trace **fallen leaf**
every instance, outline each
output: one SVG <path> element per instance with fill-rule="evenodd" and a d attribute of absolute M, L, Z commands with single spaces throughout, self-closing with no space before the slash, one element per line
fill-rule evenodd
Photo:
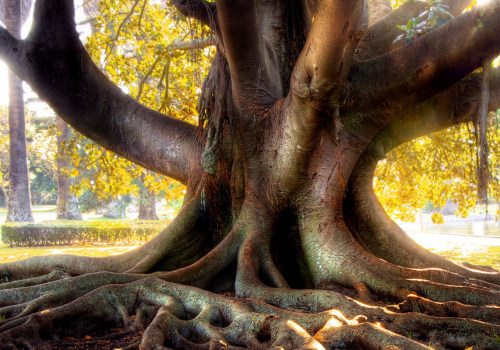
<path fill-rule="evenodd" d="M 51 312 L 50 311 L 50 309 L 47 309 L 40 312 L 40 314 L 43 314 Z"/>
<path fill-rule="evenodd" d="M 92 337 L 88 335 L 87 334 L 84 338 L 84 339 L 89 340 L 87 339 L 92 339 Z"/>
<path fill-rule="evenodd" d="M 74 341 L 76 341 L 76 338 L 72 337 L 64 337 L 65 340 Z"/>

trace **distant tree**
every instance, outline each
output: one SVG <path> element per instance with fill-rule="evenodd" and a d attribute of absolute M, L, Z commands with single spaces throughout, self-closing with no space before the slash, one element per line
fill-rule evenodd
<path fill-rule="evenodd" d="M 70 142 L 71 136 L 71 129 L 64 120 L 59 117 L 56 117 L 56 123 L 57 135 L 56 139 L 57 145 L 57 197 L 57 205 L 56 214 L 57 219 L 74 220 L 82 220 L 82 216 L 78 207 L 78 199 L 75 194 L 71 189 L 72 180 L 74 179 L 68 170 L 71 157 L 70 158 L 66 151 L 65 144 Z"/>
<path fill-rule="evenodd" d="M 7 222 L 30 222 L 34 221 L 31 208 L 30 184 L 27 157 L 27 152 L 25 130 L 25 114 L 22 81 L 13 72 L 9 71 L 9 189 L 7 211 Z M 31 1 L 21 0 L 5 0 L 0 4 L 2 16 L 2 19 L 8 31 L 15 37 L 19 39 L 21 36 L 21 27 L 29 12 Z"/>
<path fill-rule="evenodd" d="M 433 134 L 415 139 L 396 148 L 387 154 L 387 158 L 380 161 L 375 174 L 374 188 L 381 202 L 389 214 L 404 221 L 415 221 L 415 215 L 430 200 L 436 208 L 443 208 L 448 200 L 452 199 L 458 207 L 457 215 L 464 218 L 479 203 L 478 194 L 477 175 L 480 156 L 480 148 L 477 123 L 470 122 L 456 127 L 446 129 Z M 488 196 L 492 202 L 498 201 L 500 197 L 500 128 L 499 119 L 494 112 L 488 120 L 489 125 L 488 129 L 489 161 L 490 172 L 488 187 Z M 442 218 L 437 212 L 433 216 L 434 222 L 441 222 Z"/>

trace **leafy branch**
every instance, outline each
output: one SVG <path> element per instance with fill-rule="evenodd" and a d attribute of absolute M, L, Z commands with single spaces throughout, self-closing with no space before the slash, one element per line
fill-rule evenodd
<path fill-rule="evenodd" d="M 424 11 L 417 16 L 409 20 L 406 25 L 398 25 L 398 28 L 405 32 L 396 37 L 394 43 L 405 38 L 405 45 L 434 29 L 440 26 L 454 17 L 448 10 L 450 6 L 442 4 L 443 0 L 428 0 Z M 405 0 L 406 3 L 414 0 Z"/>

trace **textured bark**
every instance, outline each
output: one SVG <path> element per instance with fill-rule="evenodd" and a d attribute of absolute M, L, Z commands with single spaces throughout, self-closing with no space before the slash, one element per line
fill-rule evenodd
<path fill-rule="evenodd" d="M 14 73 L 9 71 L 9 177 L 9 198 L 7 206 L 7 222 L 34 222 L 31 207 L 31 201 L 25 129 L 25 117 L 23 93 L 22 82 Z M 7 29 L 15 38 L 20 38 L 22 22 L 22 8 L 23 2 L 20 0 L 6 0 L 2 5 L 5 11 L 5 24 Z"/>
<path fill-rule="evenodd" d="M 139 209 L 138 220 L 159 220 L 156 210 L 156 194 L 150 190 L 143 184 L 140 189 L 139 196 Z M 143 182 L 143 176 L 140 181 Z"/>
<path fill-rule="evenodd" d="M 71 178 L 67 176 L 63 170 L 64 169 L 68 168 L 69 161 L 68 160 L 64 153 L 64 144 L 69 142 L 71 138 L 71 130 L 65 121 L 58 116 L 56 120 L 57 135 L 56 139 L 58 151 L 57 166 L 57 201 L 56 218 L 64 220 L 82 220 L 82 216 L 78 208 L 78 200 L 75 194 L 70 192 Z"/>
<path fill-rule="evenodd" d="M 0 29 L 0 56 L 71 124 L 95 140 L 147 167 L 187 183 L 185 203 L 177 218 L 153 240 L 134 251 L 108 258 L 64 256 L 36 257 L 0 266 L 9 282 L 0 286 L 0 313 L 7 317 L 0 325 L 0 340 L 14 348 L 45 346 L 72 347 L 78 337 L 82 347 L 98 347 L 102 340 L 111 348 L 263 349 L 268 348 L 459 349 L 493 349 L 497 346 L 494 334 L 500 334 L 500 273 L 490 268 L 454 264 L 419 247 L 387 216 L 372 190 L 374 166 L 391 148 L 419 136 L 472 119 L 480 107 L 482 73 L 477 70 L 485 59 L 500 53 L 500 2 L 464 14 L 404 47 L 392 46 L 397 30 L 381 30 L 398 18 L 407 20 L 419 13 L 420 2 L 411 2 L 389 13 L 386 1 L 318 1 L 181 0 L 172 2 L 181 12 L 209 25 L 217 37 L 217 53 L 203 86 L 200 102 L 200 126 L 194 127 L 148 110 L 122 93 L 97 71 L 79 42 L 74 27 L 72 2 L 61 0 L 38 0 L 33 31 L 27 41 L 19 41 Z M 489 76 L 490 95 L 488 109 L 499 107 L 500 75 L 495 68 Z M 469 1 L 450 1 L 451 11 L 458 14 Z"/>

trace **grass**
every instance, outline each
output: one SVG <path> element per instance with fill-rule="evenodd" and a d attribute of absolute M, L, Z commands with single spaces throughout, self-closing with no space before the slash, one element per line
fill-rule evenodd
<path fill-rule="evenodd" d="M 492 246 L 488 247 L 485 247 L 481 250 L 469 251 L 465 251 L 458 247 L 453 248 L 455 249 L 440 251 L 436 252 L 436 253 L 453 261 L 459 262 L 464 261 L 476 265 L 485 266 L 489 266 L 494 268 L 500 271 L 500 246 Z M 432 252 L 435 249 L 431 249 Z"/>
<path fill-rule="evenodd" d="M 86 256 L 96 257 L 100 257 L 120 254 L 138 247 L 136 246 L 98 246 L 94 245 L 84 246 L 67 246 L 45 247 L 25 247 L 11 248 L 1 243 L 0 246 L 0 263 L 4 263 L 41 255 L 66 254 Z"/>
<path fill-rule="evenodd" d="M 466 261 L 472 264 L 490 266 L 500 271 L 500 238 L 481 238 L 466 236 L 460 236 L 422 233 L 411 235 L 419 244 L 435 253 L 457 262 Z M 0 241 L 0 263 L 8 262 L 39 255 L 64 254 L 68 254 L 99 257 L 120 254 L 130 250 L 138 246 L 86 245 L 60 246 L 46 247 L 27 247 L 9 248 Z M 33 206 L 33 211 L 36 222 L 55 219 L 55 206 L 51 205 Z M 94 215 L 85 215 L 87 221 L 105 221 L 102 217 Z M 169 218 L 176 214 L 174 210 L 170 210 L 165 212 L 159 212 L 159 216 Z M 6 210 L 0 207 L 0 222 L 3 223 L 6 215 Z M 84 221 L 79 223 L 79 225 L 85 225 Z"/>
<path fill-rule="evenodd" d="M 0 263 L 5 263 L 39 255 L 67 254 L 96 257 L 100 257 L 120 254 L 136 248 L 139 246 L 133 246 L 93 245 L 54 246 L 50 247 L 21 247 L 11 248 L 0 242 Z M 451 260 L 458 262 L 466 261 L 472 264 L 479 265 L 488 265 L 500 271 L 500 245 L 471 244 L 469 245 L 463 244 L 457 245 L 457 242 L 449 241 L 440 242 L 437 248 L 434 240 L 417 240 L 419 244 L 439 255 L 443 256 Z M 500 244 L 500 237 L 497 242 Z"/>

